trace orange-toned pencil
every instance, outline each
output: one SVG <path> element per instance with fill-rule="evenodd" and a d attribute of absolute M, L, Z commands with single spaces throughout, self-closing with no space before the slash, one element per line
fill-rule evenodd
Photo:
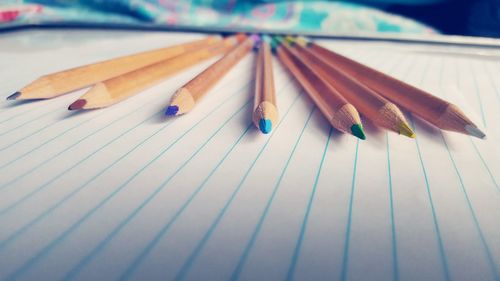
<path fill-rule="evenodd" d="M 355 107 L 344 98 L 314 70 L 290 53 L 288 49 L 281 44 L 276 44 L 275 49 L 277 55 L 280 60 L 296 79 L 332 126 L 342 132 L 351 134 L 361 139 L 366 139 L 359 115 Z"/>
<path fill-rule="evenodd" d="M 272 64 L 271 38 L 267 36 L 262 36 L 262 41 L 259 47 L 258 53 L 256 57 L 255 87 L 254 90 L 254 110 L 252 115 L 252 119 L 256 127 L 259 128 L 262 133 L 267 134 L 271 132 L 273 127 L 277 125 L 279 119 L 279 115 L 277 107 L 274 82 L 274 78 Z"/>
<path fill-rule="evenodd" d="M 187 53 L 165 60 L 156 63 L 98 83 L 93 86 L 90 90 L 69 106 L 68 110 L 89 109 L 95 109 L 110 106 L 126 99 L 158 83 L 172 75 L 188 67 L 192 66 L 212 57 L 225 53 L 247 37 L 242 34 L 225 38 L 224 40 L 215 44 L 193 52 Z"/>
<path fill-rule="evenodd" d="M 198 75 L 176 91 L 172 98 L 170 103 L 165 112 L 166 115 L 171 116 L 180 115 L 188 112 L 192 110 L 202 97 L 204 97 L 211 88 L 226 75 L 229 70 L 233 67 L 246 55 L 251 51 L 255 43 L 260 38 L 256 35 L 252 35 L 220 59 Z"/>
<path fill-rule="evenodd" d="M 204 39 L 159 49 L 139 53 L 120 57 L 74 68 L 50 74 L 43 76 L 32 82 L 7 98 L 13 100 L 46 99 L 56 97 L 94 84 L 126 73 L 139 68 L 188 52 L 194 51 L 222 41 L 222 37 L 218 36 L 210 36 Z"/>
<path fill-rule="evenodd" d="M 311 53 L 346 73 L 377 92 L 381 95 L 404 107 L 421 118 L 441 129 L 453 131 L 474 136 L 480 138 L 485 138 L 485 134 L 455 105 L 399 80 L 341 55 L 318 45 L 303 38 L 295 38 L 294 41 L 305 48 Z"/>
<path fill-rule="evenodd" d="M 283 44 L 292 54 L 301 59 L 321 76 L 343 96 L 351 103 L 367 118 L 377 125 L 406 136 L 413 138 L 416 136 L 409 126 L 403 114 L 396 105 L 379 95 L 375 92 L 329 64 L 325 63 L 322 59 L 307 52 L 304 48 L 297 44 L 287 42 Z"/>

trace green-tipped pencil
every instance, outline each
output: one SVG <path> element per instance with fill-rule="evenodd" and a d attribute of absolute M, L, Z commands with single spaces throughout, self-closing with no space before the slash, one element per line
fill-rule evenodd
<path fill-rule="evenodd" d="M 295 55 L 285 46 L 286 42 L 277 38 L 281 44 L 276 46 L 275 50 L 279 59 L 297 80 L 322 113 L 332 126 L 342 132 L 351 134 L 361 139 L 366 139 L 359 114 L 355 107 L 348 102 L 342 95 L 319 75 L 316 70 L 307 65 L 301 58 Z"/>

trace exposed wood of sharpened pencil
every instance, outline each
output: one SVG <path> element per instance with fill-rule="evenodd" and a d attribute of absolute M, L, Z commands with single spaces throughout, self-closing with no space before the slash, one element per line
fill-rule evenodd
<path fill-rule="evenodd" d="M 262 133 L 266 134 L 271 132 L 272 128 L 278 124 L 279 117 L 276 100 L 274 80 L 272 64 L 272 58 L 271 47 L 269 43 L 269 37 L 263 37 L 263 39 L 258 52 L 256 68 L 256 80 L 254 96 L 254 109 L 252 119 L 256 127 L 260 129 Z"/>
<path fill-rule="evenodd" d="M 303 47 L 297 44 L 292 44 L 292 46 L 285 45 L 294 54 L 302 59 L 314 69 L 332 86 L 361 112 L 366 117 L 376 124 L 400 134 L 413 138 L 416 136 L 409 126 L 403 114 L 396 105 L 379 95 L 375 92 L 357 81 L 350 76 L 344 73 L 339 69 L 334 67 L 318 57 L 309 52 Z"/>
<path fill-rule="evenodd" d="M 458 132 L 474 136 L 480 138 L 485 138 L 485 134 L 455 105 L 433 95 L 397 79 L 336 53 L 320 46 L 314 43 L 299 39 L 296 42 L 304 46 L 313 53 L 345 72 L 385 97 L 404 107 L 421 118 L 441 129 Z"/>
<path fill-rule="evenodd" d="M 25 100 L 32 99 L 43 99 L 56 97 L 94 84 L 126 73 L 134 70 L 184 53 L 193 51 L 216 43 L 222 41 L 222 37 L 218 36 L 210 36 L 204 39 L 159 49 L 139 53 L 120 57 L 78 67 L 46 75 L 39 78 L 9 97 L 9 99 Z"/>
<path fill-rule="evenodd" d="M 355 107 L 349 103 L 330 85 L 303 63 L 292 55 L 282 44 L 276 48 L 276 52 L 279 59 L 292 74 L 308 94 L 332 126 L 342 132 L 353 134 L 362 139 L 366 139 L 362 129 L 360 117 Z"/>
<path fill-rule="evenodd" d="M 96 84 L 90 90 L 69 106 L 69 110 L 84 109 L 92 109 L 106 107 L 115 104 L 148 88 L 158 83 L 172 75 L 186 68 L 199 63 L 205 60 L 224 53 L 231 49 L 245 38 L 245 35 L 240 34 L 226 38 L 222 41 L 199 50 L 184 54 L 165 60 L 156 63 L 104 81 Z"/>
<path fill-rule="evenodd" d="M 189 112 L 206 93 L 219 81 L 226 75 L 229 70 L 233 67 L 246 55 L 251 51 L 256 40 L 259 40 L 258 36 L 252 35 L 240 44 L 230 51 L 224 56 L 179 89 L 176 92 L 173 96 L 169 105 L 166 110 L 166 115 L 179 115 Z"/>

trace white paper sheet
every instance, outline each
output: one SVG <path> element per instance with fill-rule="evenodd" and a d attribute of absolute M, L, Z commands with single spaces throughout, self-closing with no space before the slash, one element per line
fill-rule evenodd
<path fill-rule="evenodd" d="M 332 129 L 277 60 L 274 64 L 281 122 L 271 135 L 262 135 L 251 125 L 253 69 L 253 56 L 248 56 L 220 82 L 194 111 L 180 118 L 168 119 L 161 115 L 173 92 L 211 62 L 204 63 L 169 79 L 157 86 L 110 108 L 81 113 L 67 112 L 67 106 L 85 90 L 50 100 L 27 102 L 0 101 L 0 279 L 33 280 L 348 280 L 500 280 L 500 170 L 499 133 L 495 126 L 500 110 L 500 64 L 496 49 L 460 48 L 460 52 L 474 55 L 457 54 L 446 47 L 392 43 L 320 41 L 326 46 L 460 105 L 488 133 L 487 141 L 440 131 L 407 114 L 417 134 L 416 140 L 385 132 L 366 123 L 368 141 L 361 141 Z M 112 57 L 196 39 L 203 35 L 172 33 L 39 30 L 1 34 L 0 39 L 0 93 L 5 97 L 43 74 Z"/>

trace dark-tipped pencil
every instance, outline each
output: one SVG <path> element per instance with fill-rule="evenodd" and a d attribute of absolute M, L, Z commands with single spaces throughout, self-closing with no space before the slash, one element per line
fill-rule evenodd
<path fill-rule="evenodd" d="M 279 117 L 276 101 L 274 80 L 272 64 L 272 56 L 270 42 L 271 38 L 267 36 L 263 36 L 256 59 L 255 85 L 254 94 L 254 110 L 252 115 L 252 119 L 256 127 L 259 128 L 262 133 L 267 134 L 271 132 L 273 128 L 278 123 Z"/>
<path fill-rule="evenodd" d="M 329 84 L 313 69 L 291 53 L 287 46 L 277 44 L 275 50 L 279 59 L 297 80 L 322 113 L 332 126 L 342 132 L 351 134 L 361 139 L 366 139 L 360 117 L 355 107 L 352 105 L 343 97 Z"/>
<path fill-rule="evenodd" d="M 256 35 L 252 35 L 229 52 L 223 57 L 176 91 L 171 100 L 170 104 L 164 113 L 169 116 L 173 116 L 186 113 L 192 110 L 200 99 L 219 81 L 223 78 L 225 74 L 247 54 L 251 51 L 255 43 L 260 38 Z"/>
<path fill-rule="evenodd" d="M 480 138 L 485 138 L 485 134 L 455 105 L 399 80 L 341 55 L 318 45 L 303 38 L 295 38 L 294 41 L 329 64 L 335 66 L 386 98 L 404 107 L 421 118 L 441 129 L 453 131 L 474 136 Z"/>
<path fill-rule="evenodd" d="M 207 38 L 187 43 L 125 56 L 74 68 L 46 75 L 39 78 L 7 98 L 10 100 L 17 100 L 44 99 L 56 97 L 94 84 L 148 65 L 189 52 L 212 45 L 223 40 L 221 36 L 209 36 Z"/>
<path fill-rule="evenodd" d="M 168 59 L 159 62 L 95 84 L 90 90 L 69 106 L 68 110 L 85 109 L 92 109 L 110 106 L 138 93 L 158 83 L 172 75 L 182 70 L 208 59 L 227 52 L 244 39 L 245 35 L 241 34 L 232 37 L 228 37 L 222 41 L 199 50 L 184 54 Z"/>
<path fill-rule="evenodd" d="M 294 54 L 302 59 L 314 69 L 332 86 L 351 103 L 366 117 L 375 123 L 375 124 L 411 138 L 415 137 L 414 133 L 407 122 L 403 114 L 396 105 L 376 93 L 376 92 L 362 84 L 350 76 L 344 73 L 339 69 L 327 63 L 319 57 L 314 55 L 303 47 L 297 44 L 291 44 L 286 46 Z"/>

